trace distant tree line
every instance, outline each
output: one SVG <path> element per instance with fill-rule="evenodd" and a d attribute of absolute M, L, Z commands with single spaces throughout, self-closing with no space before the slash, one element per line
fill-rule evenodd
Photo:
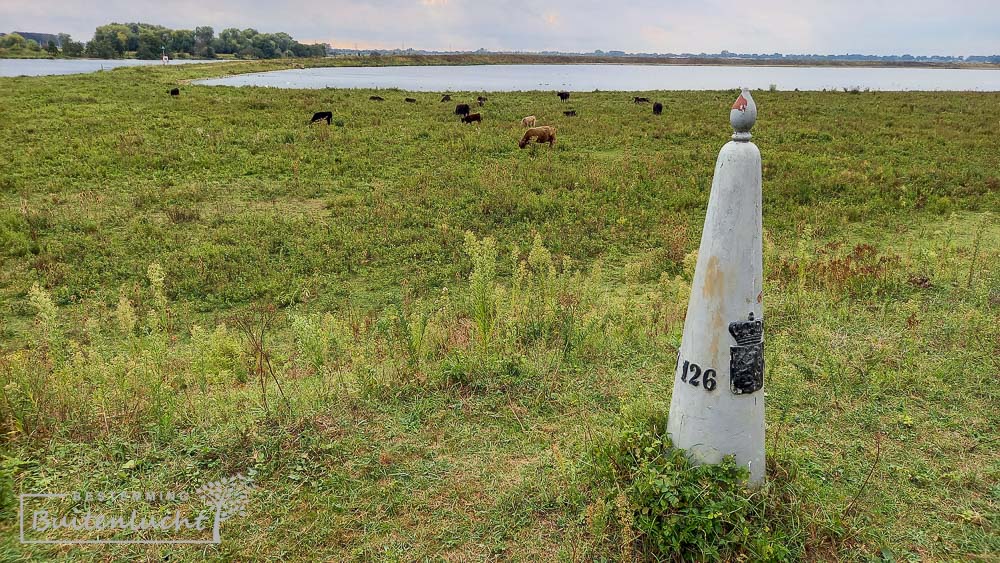
<path fill-rule="evenodd" d="M 327 48 L 322 44 L 310 45 L 299 43 L 286 33 L 261 33 L 254 29 L 226 28 L 216 37 L 213 28 L 209 26 L 200 26 L 192 30 L 173 30 L 162 26 L 139 23 L 118 24 L 113 23 L 96 28 L 93 39 L 86 45 L 86 51 L 89 56 L 101 58 L 118 58 L 131 51 L 139 59 L 157 59 L 164 53 L 172 57 L 181 54 L 194 57 L 213 58 L 220 54 L 234 55 L 239 58 L 250 58 L 265 59 L 287 57 L 301 57 L 324 56 Z"/>
<path fill-rule="evenodd" d="M 0 36 L 0 56 L 5 52 L 47 53 L 71 57 L 122 58 L 129 52 L 139 59 L 157 59 L 165 53 L 172 58 L 181 57 L 214 58 L 219 54 L 245 58 L 317 57 L 327 55 L 328 47 L 321 44 L 306 45 L 296 41 L 286 33 L 260 33 L 254 29 L 226 28 L 216 36 L 212 27 L 201 26 L 191 30 L 173 30 L 162 26 L 142 23 L 112 23 L 97 28 L 91 41 L 86 44 L 74 41 L 67 33 L 53 34 L 17 32 Z M 1000 63 L 1000 55 L 949 56 L 945 55 L 895 55 L 827 54 L 737 53 L 724 50 L 719 53 L 632 53 L 616 50 L 596 50 L 590 53 L 551 51 L 532 52 L 514 51 L 454 51 L 416 50 L 411 48 L 380 50 L 329 49 L 330 54 L 367 56 L 398 55 L 494 54 L 531 54 L 561 56 L 577 56 L 728 59 L 758 60 L 914 62 L 949 63 L 955 62 Z"/>
<path fill-rule="evenodd" d="M 33 39 L 27 39 L 21 34 L 14 32 L 14 33 L 3 35 L 0 39 L 0 48 L 15 50 L 22 50 L 41 51 L 40 43 Z"/>
<path fill-rule="evenodd" d="M 21 52 L 36 53 L 41 56 L 42 51 L 46 51 L 51 55 L 55 56 L 60 55 L 80 57 L 84 51 L 84 44 L 77 42 L 73 42 L 68 34 L 51 35 L 53 34 L 25 33 L 14 32 L 9 34 L 0 34 L 0 51 L 16 53 Z"/>
<path fill-rule="evenodd" d="M 827 55 L 811 54 L 755 53 L 746 54 L 724 51 L 717 53 L 652 53 L 596 50 L 588 53 L 557 51 L 489 51 L 485 49 L 449 51 L 414 49 L 364 49 L 332 48 L 328 52 L 333 55 L 364 56 L 374 57 L 386 55 L 400 55 L 404 56 L 423 55 L 534 55 L 566 57 L 584 57 L 588 56 L 626 58 L 667 58 L 690 59 L 732 59 L 762 61 L 776 60 L 797 61 L 857 61 L 890 62 L 951 63 L 972 62 L 1000 64 L 1000 55 L 978 55 L 960 56 L 938 55 L 875 55 L 853 54 L 831 54 Z"/>
<path fill-rule="evenodd" d="M 897 55 L 870 55 L 849 53 L 839 54 L 798 54 L 766 53 L 736 53 L 725 50 L 718 53 L 644 53 L 628 53 L 621 51 L 605 51 L 597 50 L 592 53 L 599 56 L 622 57 L 714 58 L 721 59 L 759 60 L 828 61 L 862 61 L 885 62 L 936 62 L 940 63 L 959 62 L 985 62 L 1000 63 L 1000 55 L 986 56 L 913 55 L 909 54 Z"/>
<path fill-rule="evenodd" d="M 62 33 L 55 36 L 45 35 L 46 44 L 41 44 L 38 40 L 26 38 L 18 33 L 0 36 L 0 49 L 36 51 L 48 50 L 50 54 L 70 57 L 123 58 L 129 53 L 140 59 L 159 59 L 164 53 L 172 58 L 185 57 L 213 58 L 221 54 L 247 59 L 266 59 L 288 57 L 317 57 L 326 55 L 326 46 L 321 44 L 301 44 L 286 33 L 261 33 L 254 29 L 227 28 L 216 36 L 212 26 L 198 26 L 194 30 L 170 29 L 162 26 L 142 23 L 110 23 L 96 28 L 93 38 L 85 44 L 71 40 L 70 35 Z M 45 34 L 28 34 L 34 36 L 40 36 Z"/>

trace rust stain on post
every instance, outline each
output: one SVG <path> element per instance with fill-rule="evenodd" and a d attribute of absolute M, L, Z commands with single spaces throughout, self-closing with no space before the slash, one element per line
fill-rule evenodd
<path fill-rule="evenodd" d="M 720 334 L 724 332 L 725 322 L 722 315 L 725 296 L 723 291 L 724 285 L 724 273 L 719 266 L 720 262 L 718 256 L 711 256 L 708 261 L 702 289 L 703 297 L 715 303 L 716 307 L 712 313 L 710 333 L 712 335 L 709 344 L 709 354 L 713 362 L 717 361 L 720 344 Z"/>
<path fill-rule="evenodd" d="M 707 268 L 702 289 L 703 297 L 708 298 L 716 297 L 721 295 L 723 284 L 723 273 L 719 266 L 719 260 L 717 256 L 711 256 L 708 261 Z"/>

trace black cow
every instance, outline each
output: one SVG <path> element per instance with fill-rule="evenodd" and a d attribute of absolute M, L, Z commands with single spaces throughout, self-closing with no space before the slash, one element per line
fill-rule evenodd
<path fill-rule="evenodd" d="M 462 121 L 467 124 L 470 124 L 474 122 L 481 122 L 482 118 L 481 114 L 477 113 L 473 113 L 475 114 L 470 114 L 463 117 Z"/>
<path fill-rule="evenodd" d="M 663 106 L 660 102 L 655 102 L 652 109 L 654 115 L 660 115 L 662 114 Z"/>
<path fill-rule="evenodd" d="M 403 100 L 407 103 L 416 103 L 417 101 L 416 99 L 412 98 L 406 98 Z"/>
<path fill-rule="evenodd" d="M 447 95 L 443 95 L 441 102 L 448 102 L 452 101 L 452 100 L 451 96 L 446 94 Z"/>
<path fill-rule="evenodd" d="M 322 112 L 315 112 L 310 121 L 310 124 L 325 120 L 329 126 L 332 122 L 332 112 L 326 111 Z"/>
<path fill-rule="evenodd" d="M 560 99 L 564 101 L 568 100 L 569 96 L 570 98 L 570 93 L 565 91 L 561 91 L 557 93 L 557 94 Z"/>
<path fill-rule="evenodd" d="M 566 110 L 568 111 L 564 111 L 563 114 L 568 117 L 577 116 L 577 114 L 575 110 Z"/>
<path fill-rule="evenodd" d="M 634 103 L 638 104 L 643 103 L 647 103 L 650 101 L 649 98 L 643 97 L 634 97 Z"/>
<path fill-rule="evenodd" d="M 488 100 L 488 98 L 483 96 L 479 96 L 478 98 L 477 96 L 477 102 L 480 102 L 480 105 Z"/>
<path fill-rule="evenodd" d="M 384 101 L 384 98 L 381 97 L 376 95 L 372 95 L 374 96 L 370 96 L 369 100 L 374 101 L 380 101 L 378 102 Z"/>
<path fill-rule="evenodd" d="M 172 96 L 179 96 L 179 88 L 174 88 L 170 90 L 169 94 Z"/>
<path fill-rule="evenodd" d="M 456 115 L 467 116 L 470 112 L 470 106 L 467 104 L 458 104 L 454 112 Z"/>

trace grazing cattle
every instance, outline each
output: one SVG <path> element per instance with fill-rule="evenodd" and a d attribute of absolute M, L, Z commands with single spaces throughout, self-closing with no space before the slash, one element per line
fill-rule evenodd
<path fill-rule="evenodd" d="M 179 88 L 174 88 L 170 90 L 169 94 L 172 96 L 179 96 Z"/>
<path fill-rule="evenodd" d="M 406 98 L 403 100 L 407 103 L 416 103 L 417 101 L 416 99 L 412 98 Z"/>
<path fill-rule="evenodd" d="M 570 117 L 578 115 L 577 114 L 575 110 L 568 110 L 563 112 L 564 116 Z"/>
<path fill-rule="evenodd" d="M 535 126 L 536 121 L 536 117 L 532 115 L 533 116 L 527 116 L 523 118 L 521 122 L 522 126 L 531 128 Z"/>
<path fill-rule="evenodd" d="M 465 116 L 470 113 L 470 108 L 468 104 L 458 104 L 454 112 L 456 116 L 457 115 Z"/>
<path fill-rule="evenodd" d="M 528 129 L 518 144 L 519 148 L 523 149 L 530 143 L 531 139 L 535 139 L 537 143 L 549 143 L 550 147 L 554 146 L 556 139 L 556 128 L 549 126 L 541 126 Z"/>
<path fill-rule="evenodd" d="M 332 122 L 332 112 L 326 111 L 322 112 L 315 112 L 310 121 L 310 124 L 325 120 L 329 126 Z"/>
<path fill-rule="evenodd" d="M 448 102 L 452 101 L 452 100 L 451 96 L 446 94 L 441 98 L 441 102 Z"/>
<path fill-rule="evenodd" d="M 481 106 L 482 104 L 483 103 L 489 99 L 483 96 L 479 96 L 478 98 L 477 96 L 477 102 L 479 102 Z"/>
<path fill-rule="evenodd" d="M 470 114 L 462 117 L 462 121 L 467 124 L 470 124 L 474 122 L 481 122 L 482 118 L 481 114 L 477 113 L 473 113 L 475 114 Z"/>
<path fill-rule="evenodd" d="M 653 105 L 653 114 L 656 115 L 660 115 L 662 114 L 663 106 L 660 102 L 655 102 Z"/>
<path fill-rule="evenodd" d="M 647 103 L 651 100 L 645 97 L 634 97 L 634 103 L 638 104 L 643 103 Z"/>
<path fill-rule="evenodd" d="M 384 98 L 381 97 L 376 95 L 372 95 L 374 96 L 370 96 L 369 100 L 374 101 L 384 101 Z"/>
<path fill-rule="evenodd" d="M 557 93 L 558 97 L 562 100 L 565 101 L 570 97 L 570 93 L 565 91 L 561 91 Z"/>

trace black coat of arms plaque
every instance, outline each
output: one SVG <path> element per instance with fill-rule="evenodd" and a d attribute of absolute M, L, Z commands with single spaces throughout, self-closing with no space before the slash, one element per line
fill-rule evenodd
<path fill-rule="evenodd" d="M 747 321 L 736 321 L 729 324 L 729 331 L 738 344 L 731 347 L 731 358 L 730 371 L 731 391 L 735 394 L 752 394 L 763 387 L 764 362 L 763 347 L 763 319 L 754 320 L 754 314 L 750 312 Z"/>

